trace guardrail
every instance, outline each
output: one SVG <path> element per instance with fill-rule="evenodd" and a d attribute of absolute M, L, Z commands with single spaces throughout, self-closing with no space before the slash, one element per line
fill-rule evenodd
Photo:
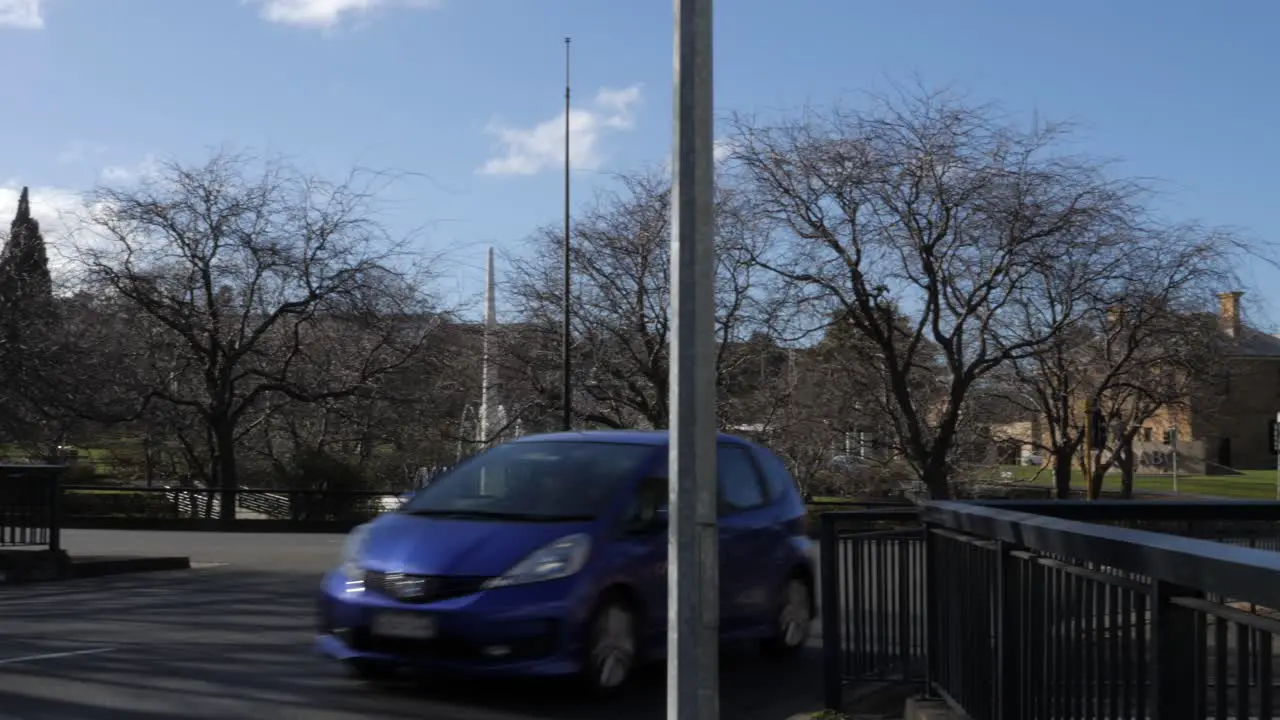
<path fill-rule="evenodd" d="M 1280 502 L 1070 502 L 987 501 L 926 503 L 917 517 L 886 518 L 884 511 L 830 513 L 823 517 L 822 554 L 826 704 L 838 710 L 846 685 L 870 678 L 915 681 L 974 720 L 1030 720 L 1054 718 L 1271 718 L 1275 712 L 1280 618 Z M 872 525 L 895 522 L 891 531 Z"/>
<path fill-rule="evenodd" d="M 62 516 L 66 527 L 137 529 L 212 529 L 229 527 L 221 514 L 223 495 L 219 489 L 158 487 L 63 486 L 61 497 Z M 400 507 L 399 494 L 386 491 L 348 491 L 240 488 L 234 494 L 236 517 L 231 523 L 238 529 L 340 532 L 367 521 L 380 514 Z"/>
<path fill-rule="evenodd" d="M 58 466 L 30 465 L 0 465 L 0 547 L 35 548 L 44 547 L 56 552 L 60 550 L 60 481 L 64 467 Z"/>
<path fill-rule="evenodd" d="M 114 529 L 213 530 L 237 529 L 241 530 L 343 532 L 375 516 L 399 508 L 401 491 L 300 490 L 261 488 L 241 488 L 235 491 L 236 520 L 229 524 L 221 519 L 222 495 L 221 490 L 204 488 L 86 485 L 63 486 L 62 502 L 65 527 Z M 893 507 L 915 507 L 907 501 L 858 498 L 833 498 L 812 506 L 807 531 L 816 538 L 818 532 L 817 522 L 822 505 L 841 509 Z"/>

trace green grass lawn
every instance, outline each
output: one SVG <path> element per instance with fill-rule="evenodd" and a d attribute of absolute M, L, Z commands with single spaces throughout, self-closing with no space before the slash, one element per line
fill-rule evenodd
<path fill-rule="evenodd" d="M 1250 470 L 1238 475 L 1180 475 L 1177 490 L 1179 495 L 1214 497 L 1228 499 L 1277 500 L 1277 472 L 1273 470 Z M 1021 466 L 1008 466 L 992 472 L 988 480 L 1002 482 L 1015 481 L 1019 484 L 1035 487 L 1050 487 L 1053 483 L 1053 473 L 1048 470 L 1037 472 L 1038 468 Z M 1174 493 L 1172 476 L 1137 476 L 1133 486 L 1137 492 Z M 857 502 L 854 500 L 832 497 L 814 497 L 811 501 L 811 508 L 816 511 L 844 509 L 840 506 Z M 1121 485 L 1119 475 L 1108 475 L 1104 482 L 1104 491 L 1120 491 Z M 1082 491 L 1086 489 L 1083 474 L 1077 471 L 1072 476 L 1072 488 Z"/>
<path fill-rule="evenodd" d="M 1217 475 L 1213 476 L 1179 475 L 1177 490 L 1178 494 L 1236 499 L 1277 499 L 1277 474 L 1275 470 L 1243 471 L 1241 475 Z M 1134 490 L 1140 492 L 1171 493 L 1175 490 L 1171 476 L 1137 476 L 1134 481 Z M 1018 473 L 1019 479 L 1026 477 L 1029 482 L 1036 485 L 1051 486 L 1053 482 L 1052 473 L 1045 472 L 1036 477 L 1033 468 L 1030 473 Z M 1104 490 L 1119 491 L 1122 485 L 1118 475 L 1108 475 L 1104 481 Z M 1085 485 L 1082 474 L 1074 473 L 1072 481 L 1073 488 L 1084 489 Z"/>

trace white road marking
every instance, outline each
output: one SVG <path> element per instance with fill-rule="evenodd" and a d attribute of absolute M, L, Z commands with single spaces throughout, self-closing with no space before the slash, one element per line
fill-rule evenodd
<path fill-rule="evenodd" d="M 11 658 L 0 658 L 0 665 L 14 664 L 19 663 L 86 655 L 95 654 L 99 654 L 113 651 L 118 648 L 98 648 L 92 649 L 41 654 Z"/>

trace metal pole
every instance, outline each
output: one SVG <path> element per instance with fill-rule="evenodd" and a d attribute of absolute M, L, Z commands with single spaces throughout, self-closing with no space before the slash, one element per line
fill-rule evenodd
<path fill-rule="evenodd" d="M 719 550 L 717 520 L 715 354 L 715 249 L 713 136 L 712 0 L 675 0 L 675 146 L 673 156 L 672 221 L 672 319 L 670 378 L 670 479 L 668 671 L 667 718 L 671 720 L 719 720 Z"/>
<path fill-rule="evenodd" d="M 570 317 L 571 288 L 570 191 L 570 117 L 571 103 L 570 80 L 570 50 L 571 38 L 565 37 L 565 101 L 564 148 L 563 269 L 562 346 L 562 429 L 568 432 L 572 427 L 572 400 L 570 344 L 571 340 Z"/>
<path fill-rule="evenodd" d="M 1172 451 L 1171 455 L 1172 471 L 1172 490 L 1175 495 L 1179 493 L 1178 441 L 1178 432 L 1176 426 L 1171 428 L 1170 433 L 1171 447 Z"/>
<path fill-rule="evenodd" d="M 1278 412 L 1276 416 L 1276 437 L 1275 441 L 1277 449 L 1277 472 L 1276 495 L 1277 500 L 1280 500 L 1280 412 Z"/>
<path fill-rule="evenodd" d="M 1092 450 L 1092 403 L 1086 403 L 1085 421 L 1084 430 L 1084 440 L 1085 448 L 1084 457 L 1082 461 L 1082 468 L 1085 476 L 1086 488 L 1086 497 L 1089 501 L 1095 499 L 1093 495 L 1091 460 Z"/>

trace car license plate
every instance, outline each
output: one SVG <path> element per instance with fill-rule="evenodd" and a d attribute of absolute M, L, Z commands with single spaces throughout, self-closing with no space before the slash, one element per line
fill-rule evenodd
<path fill-rule="evenodd" d="M 413 639 L 433 639 L 437 633 L 437 625 L 434 618 L 416 613 L 381 613 L 374 616 L 371 627 L 371 632 L 375 635 L 386 637 Z"/>

